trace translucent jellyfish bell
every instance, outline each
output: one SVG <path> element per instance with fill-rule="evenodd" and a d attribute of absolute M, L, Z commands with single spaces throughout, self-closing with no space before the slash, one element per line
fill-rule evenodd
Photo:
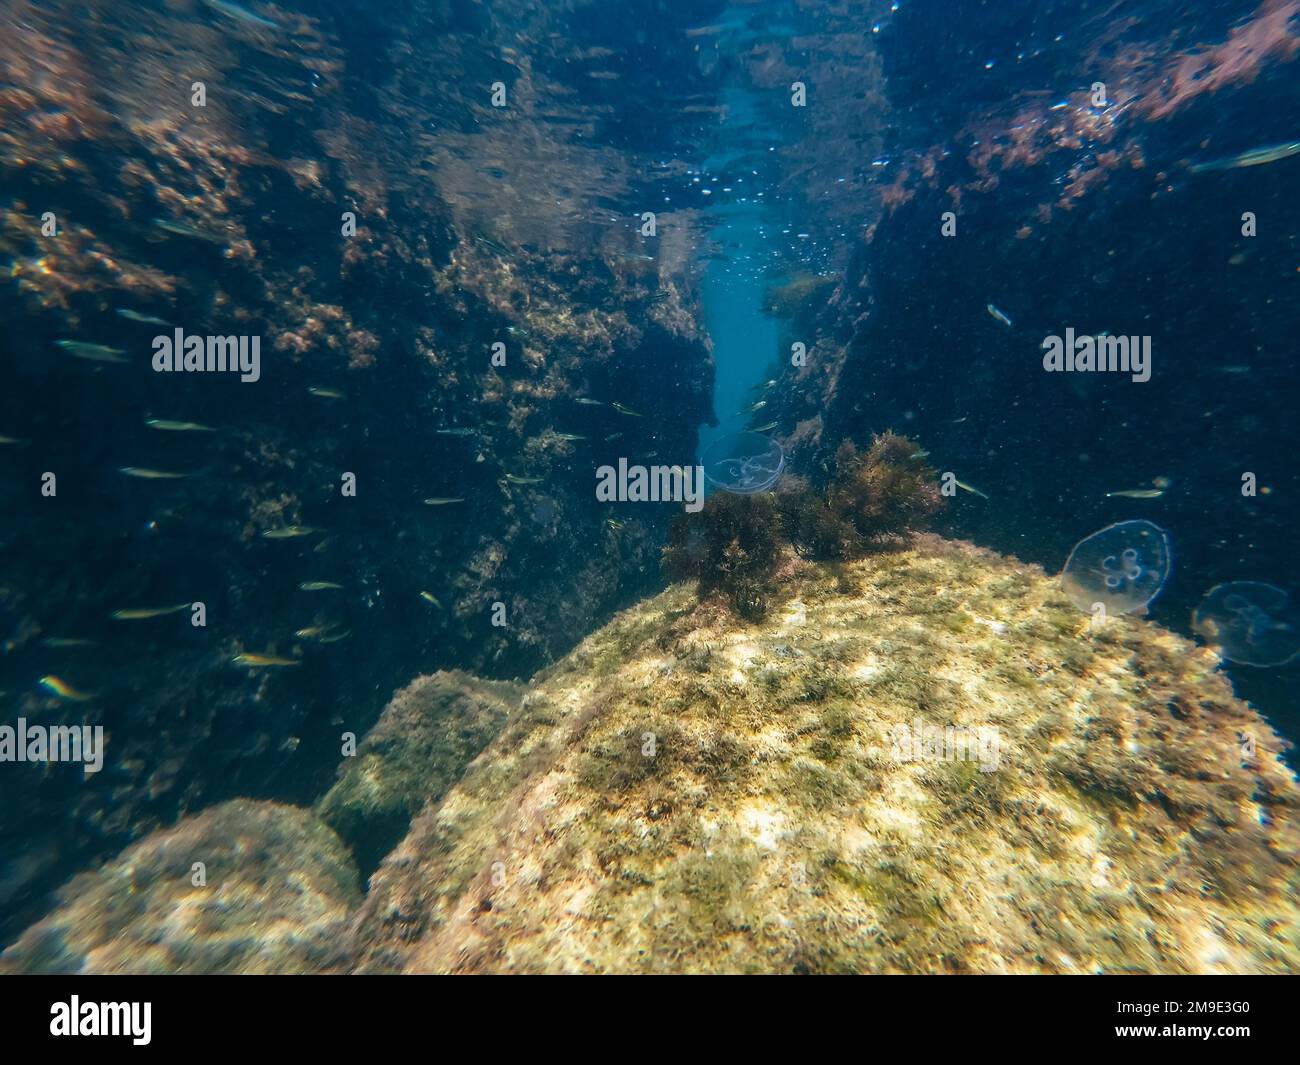
<path fill-rule="evenodd" d="M 1249 581 L 1235 581 L 1217 585 L 1209 591 L 1192 615 L 1192 627 L 1223 658 L 1246 665 L 1265 667 L 1282 665 L 1300 655 L 1300 614 L 1287 592 L 1268 583 Z"/>
<path fill-rule="evenodd" d="M 784 468 L 784 451 L 776 441 L 759 433 L 746 431 L 721 438 L 709 446 L 700 457 L 706 479 L 715 488 L 735 494 L 752 494 L 767 490 L 777 482 Z"/>
<path fill-rule="evenodd" d="M 1068 557 L 1061 579 L 1066 594 L 1080 609 L 1091 613 L 1099 602 L 1110 615 L 1144 611 L 1160 592 L 1170 573 L 1172 559 L 1167 534 L 1158 526 L 1146 520 L 1132 520 L 1111 525 L 1078 542 Z"/>

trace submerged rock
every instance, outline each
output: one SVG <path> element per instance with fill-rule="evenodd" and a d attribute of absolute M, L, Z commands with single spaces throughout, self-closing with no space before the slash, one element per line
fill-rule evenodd
<path fill-rule="evenodd" d="M 351 846 L 363 871 L 370 870 L 404 835 L 412 818 L 427 801 L 439 799 L 460 777 L 466 766 L 499 731 L 510 709 L 518 705 L 523 688 L 506 682 L 485 681 L 459 671 L 444 671 L 418 678 L 395 694 L 375 726 L 364 738 L 354 758 L 345 759 L 338 781 L 317 805 L 317 814 Z"/>
<path fill-rule="evenodd" d="M 31 928 L 0 956 L 0 972 L 117 973 L 279 973 L 327 970 L 339 963 L 337 945 L 349 913 L 360 900 L 357 872 L 338 836 L 306 810 L 280 804 L 240 799 L 222 804 L 142 839 L 99 870 L 76 877 L 64 890 L 63 905 Z M 195 862 L 205 863 L 206 886 L 195 886 Z"/>
<path fill-rule="evenodd" d="M 744 624 L 681 584 L 622 614 L 536 680 L 521 709 L 438 804 L 428 806 L 374 876 L 354 931 L 355 967 L 363 971 L 514 972 L 1281 972 L 1300 966 L 1298 784 L 1278 755 L 1283 743 L 1265 721 L 1235 696 L 1211 653 L 1153 624 L 1121 616 L 1096 625 L 1041 571 L 966 545 L 920 536 L 909 550 L 802 572 L 762 623 Z"/>

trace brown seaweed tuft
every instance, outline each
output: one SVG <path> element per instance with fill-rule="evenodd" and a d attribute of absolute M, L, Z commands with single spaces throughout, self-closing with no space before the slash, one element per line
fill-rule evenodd
<path fill-rule="evenodd" d="M 837 451 L 835 473 L 823 499 L 815 500 L 794 493 L 781 502 L 788 535 L 801 553 L 820 559 L 855 559 L 879 550 L 897 549 L 905 544 L 909 533 L 924 526 L 943 505 L 937 471 L 927 463 L 919 444 L 908 438 L 888 431 L 875 437 L 870 448 L 865 453 L 846 440 Z"/>
<path fill-rule="evenodd" d="M 711 497 L 699 512 L 682 514 L 671 525 L 663 559 L 665 570 L 676 579 L 698 579 L 700 600 L 720 594 L 738 615 L 748 620 L 760 620 L 769 608 L 785 562 L 794 554 L 824 560 L 849 560 L 905 546 L 912 531 L 921 528 L 943 506 L 937 471 L 926 462 L 918 443 L 890 431 L 877 436 L 865 453 L 847 440 L 837 451 L 835 474 L 825 491 L 818 491 L 799 478 L 791 478 L 777 493 L 746 496 L 719 494 Z"/>
<path fill-rule="evenodd" d="M 677 579 L 698 579 L 701 600 L 720 593 L 742 618 L 757 619 L 764 615 L 771 596 L 772 580 L 787 549 L 777 505 L 769 494 L 746 496 L 721 493 L 710 498 L 699 512 L 681 514 L 670 527 L 663 560 L 666 571 Z"/>

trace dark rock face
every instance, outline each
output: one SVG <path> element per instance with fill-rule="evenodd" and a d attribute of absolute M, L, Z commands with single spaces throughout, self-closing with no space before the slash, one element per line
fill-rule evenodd
<path fill-rule="evenodd" d="M 939 3 L 906 3 L 875 37 L 892 125 L 905 148 L 891 152 L 879 205 L 837 291 L 822 303 L 814 328 L 789 328 L 812 352 L 778 403 L 794 467 L 816 478 L 845 435 L 861 441 L 889 426 L 919 438 L 937 467 L 981 488 L 991 500 L 959 493 L 949 529 L 1057 569 L 1075 541 L 1112 522 L 1143 516 L 1171 530 L 1178 574 L 1156 606 L 1156 617 L 1185 630 L 1187 614 L 1203 591 L 1220 580 L 1291 573 L 1285 531 L 1300 519 L 1297 472 L 1276 460 L 1300 444 L 1300 428 L 1289 414 L 1291 357 L 1279 338 L 1290 334 L 1296 303 L 1276 296 L 1295 274 L 1300 210 L 1293 195 L 1297 160 L 1211 171 L 1192 167 L 1294 138 L 1300 5 L 1271 2 L 1199 6 L 1194 16 L 1175 4 L 1145 4 L 1139 14 L 1068 3 L 962 9 Z M 1123 373 L 1045 372 L 1042 342 L 1067 331 L 1151 339 L 1151 379 L 1142 384 Z M 1158 502 L 1107 498 L 1106 493 L 1150 486 L 1157 477 L 1172 483 Z M 1240 491 L 1246 471 L 1272 490 L 1251 498 Z M 956 233 L 943 232 L 948 211 Z"/>
<path fill-rule="evenodd" d="M 0 314 L 14 326 L 0 343 L 0 433 L 25 442 L 3 453 L 0 542 L 0 685 L 7 716 L 105 726 L 106 768 L 85 779 L 77 766 L 0 773 L 0 853 L 28 853 L 31 840 L 49 840 L 48 852 L 0 869 L 6 903 L 0 941 L 44 910 L 50 886 L 154 826 L 232 794 L 309 803 L 330 786 L 342 731 L 366 732 L 397 681 L 447 665 L 504 677 L 530 673 L 659 580 L 657 548 L 670 509 L 638 507 L 614 533 L 594 497 L 595 467 L 620 455 L 686 458 L 710 412 L 711 362 L 684 253 L 642 262 L 631 219 L 660 200 L 638 162 L 654 131 L 625 130 L 616 150 L 583 123 L 601 66 L 598 25 L 578 24 L 568 6 L 380 5 L 361 16 L 346 2 L 284 17 L 277 31 L 212 12 L 123 3 L 89 17 L 83 4 L 11 8 L 0 36 L 7 85 L 0 89 Z M 155 335 L 259 337 L 261 377 L 151 371 Z M 114 621 L 114 611 L 202 602 L 205 626 L 184 613 Z M 64 702 L 34 686 L 41 675 L 57 676 L 93 700 Z M 689 215 L 660 211 L 659 228 L 689 250 Z M 111 361 L 73 357 L 57 340 L 106 345 Z M 262 652 L 300 665 L 240 668 L 233 657 Z M 159 431 L 149 420 L 194 422 L 211 430 Z M 120 466 L 188 475 L 167 480 L 122 474 Z M 699 92 L 703 76 L 682 71 L 677 92 Z M 509 107 L 489 106 L 493 82 L 507 85 Z M 82 638 L 94 644 L 51 649 L 47 638 Z M 57 475 L 57 495 L 41 496 L 43 473 Z M 39 231 L 48 210 L 58 233 Z M 508 624 L 490 624 L 499 601 Z M 615 400 L 643 416 L 618 415 Z"/>

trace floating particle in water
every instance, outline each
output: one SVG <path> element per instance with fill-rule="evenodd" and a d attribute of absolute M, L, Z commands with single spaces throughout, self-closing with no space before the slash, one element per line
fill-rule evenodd
<path fill-rule="evenodd" d="M 1192 614 L 1192 627 L 1220 657 L 1245 665 L 1268 667 L 1283 665 L 1300 655 L 1300 613 L 1287 592 L 1268 583 L 1251 581 L 1234 581 L 1217 585 L 1209 591 Z"/>
<path fill-rule="evenodd" d="M 779 443 L 759 433 L 746 431 L 724 437 L 710 445 L 702 455 L 701 460 L 706 480 L 715 488 L 735 494 L 754 494 L 771 488 L 778 480 L 784 468 L 784 453 Z"/>
<path fill-rule="evenodd" d="M 554 503 L 547 499 L 542 499 L 532 509 L 532 519 L 541 525 L 549 525 L 557 519 L 559 513 Z"/>
<path fill-rule="evenodd" d="M 1062 585 L 1068 597 L 1082 610 L 1091 613 L 1097 604 L 1102 604 L 1109 615 L 1128 613 L 1143 613 L 1160 592 L 1169 576 L 1172 560 L 1168 536 L 1158 525 L 1144 520 L 1133 520 L 1110 525 L 1080 541 L 1069 554 L 1061 577 Z"/>

